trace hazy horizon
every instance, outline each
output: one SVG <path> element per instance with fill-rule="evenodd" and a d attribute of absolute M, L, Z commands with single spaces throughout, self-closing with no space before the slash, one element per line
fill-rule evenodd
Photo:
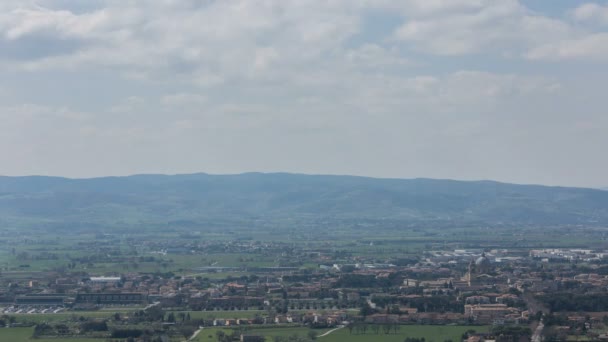
<path fill-rule="evenodd" d="M 74 180 L 84 180 L 106 178 L 115 178 L 141 176 L 184 176 L 202 174 L 200 175 L 223 176 L 235 176 L 249 174 L 262 174 L 267 175 L 280 174 L 310 176 L 323 176 L 352 177 L 365 178 L 383 180 L 381 179 L 406 180 L 423 179 L 434 180 L 438 180 L 470 182 L 492 182 L 517 185 L 523 185 L 555 187 L 590 188 L 591 189 L 608 190 L 608 187 L 591 187 L 557 184 L 523 183 L 510 182 L 494 179 L 467 179 L 445 178 L 434 178 L 421 176 L 417 177 L 379 177 L 366 175 L 331 173 L 308 173 L 296 172 L 274 171 L 247 171 L 231 173 L 214 173 L 202 171 L 196 172 L 174 173 L 161 173 L 149 172 L 128 174 L 108 175 L 87 176 L 83 177 L 73 176 L 35 174 L 11 175 L 0 174 L 0 177 L 12 177 L 17 178 L 24 177 L 41 177 L 58 178 Z"/>

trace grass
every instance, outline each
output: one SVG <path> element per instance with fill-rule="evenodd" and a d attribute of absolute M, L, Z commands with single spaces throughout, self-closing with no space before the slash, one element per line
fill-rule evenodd
<path fill-rule="evenodd" d="M 368 330 L 367 334 L 360 334 L 350 333 L 346 328 L 338 330 L 326 336 L 317 338 L 320 342 L 365 342 L 373 340 L 379 342 L 401 342 L 407 337 L 424 337 L 426 341 L 435 342 L 442 342 L 446 340 L 459 341 L 463 333 L 470 329 L 480 332 L 487 331 L 488 327 L 474 326 L 444 326 L 422 325 L 403 325 L 397 333 L 385 334 L 381 330 L 379 334 L 375 334 Z M 41 339 L 31 339 L 33 328 L 8 328 L 0 329 L 0 341 L 21 342 L 30 341 L 45 342 L 89 342 L 100 341 L 103 339 L 85 338 L 63 338 Z M 281 336 L 286 337 L 296 335 L 303 336 L 307 336 L 311 329 L 304 327 L 296 326 L 286 327 L 254 328 L 247 330 L 247 334 L 264 335 L 269 341 L 275 336 Z M 217 340 L 216 335 L 216 331 L 223 331 L 227 334 L 231 334 L 233 330 L 229 328 L 213 328 L 204 328 L 194 341 L 203 342 L 214 342 Z M 319 335 L 325 333 L 328 329 L 313 330 Z"/>
<path fill-rule="evenodd" d="M 304 244 L 304 249 L 314 250 L 330 248 L 335 251 L 346 251 L 350 254 L 380 260 L 406 256 L 417 256 L 423 250 L 427 250 L 441 242 L 448 248 L 465 248 L 484 245 L 500 236 L 500 245 L 506 248 L 575 247 L 601 246 L 603 233 L 599 231 L 593 231 L 588 234 L 579 234 L 558 230 L 551 236 L 526 229 L 516 229 L 502 232 L 481 228 L 454 227 L 448 231 L 430 228 L 425 230 L 409 229 L 396 231 L 392 229 L 378 229 L 369 234 L 365 231 L 354 231 L 347 226 L 317 232 L 305 236 L 297 229 L 286 230 L 282 225 L 270 227 L 264 231 L 235 230 L 227 232 L 223 229 L 199 231 L 194 238 L 183 236 L 184 230 L 131 232 L 126 235 L 115 234 L 108 238 L 99 238 L 96 233 L 65 235 L 59 238 L 54 234 L 31 230 L 21 231 L 10 227 L 0 235 L 0 241 L 6 248 L 0 249 L 0 269 L 4 272 L 10 272 L 12 278 L 24 281 L 30 280 L 28 274 L 34 278 L 43 276 L 42 272 L 65 268 L 73 258 L 94 255 L 102 256 L 91 264 L 78 262 L 72 271 L 83 271 L 93 275 L 108 275 L 128 272 L 159 273 L 173 272 L 178 275 L 196 275 L 213 280 L 229 277 L 239 277 L 251 274 L 239 270 L 216 273 L 205 273 L 195 270 L 201 266 L 241 267 L 255 267 L 276 266 L 287 259 L 276 254 L 267 254 L 259 252 L 213 249 L 195 254 L 168 254 L 163 256 L 151 253 L 162 247 L 135 246 L 130 239 L 152 241 L 192 242 L 197 240 L 221 242 L 233 240 L 244 234 L 254 241 L 279 241 L 283 243 Z M 316 268 L 319 261 L 314 258 L 301 257 L 296 266 Z M 143 257 L 154 256 L 155 261 L 139 261 Z M 100 247 L 91 246 L 90 241 L 98 241 Z M 35 236 L 35 239 L 24 240 L 22 236 Z M 104 258 L 108 249 L 111 258 Z M 543 245 L 535 244 L 542 239 Z M 29 257 L 19 256 L 23 253 Z"/>
<path fill-rule="evenodd" d="M 442 342 L 447 340 L 460 341 L 463 333 L 470 329 L 480 332 L 487 331 L 487 327 L 471 326 L 445 326 L 423 325 L 402 325 L 397 333 L 384 334 L 381 328 L 379 335 L 368 330 L 366 334 L 360 334 L 350 333 L 348 329 L 341 329 L 317 340 L 324 342 L 365 342 L 369 341 L 386 342 L 401 342 L 407 337 L 413 337 L 420 338 L 424 337 L 427 342 Z"/>
<path fill-rule="evenodd" d="M 68 320 L 74 316 L 77 317 L 84 316 L 82 317 L 99 318 L 109 318 L 115 314 L 113 313 L 119 312 L 122 316 L 127 315 L 132 312 L 140 309 L 125 310 L 124 308 L 118 309 L 117 307 L 116 311 L 107 310 L 101 311 L 75 311 L 65 312 L 54 314 L 10 314 L 10 316 L 14 316 L 18 322 L 26 323 L 27 322 L 32 322 L 36 323 L 45 322 L 52 322 L 63 321 Z"/>
<path fill-rule="evenodd" d="M 284 327 L 276 328 L 278 327 L 262 328 L 254 328 L 247 330 L 246 334 L 258 335 L 262 335 L 266 337 L 268 341 L 272 341 L 272 337 L 277 336 L 281 336 L 286 337 L 296 335 L 306 337 L 311 329 L 305 327 L 295 326 L 290 327 Z M 204 328 L 194 341 L 203 342 L 213 342 L 217 341 L 216 335 L 217 331 L 222 331 L 227 334 L 231 334 L 234 330 L 222 328 Z M 322 334 L 329 329 L 321 329 L 319 330 L 314 330 L 318 335 Z"/>
<path fill-rule="evenodd" d="M 365 342 L 369 341 L 386 342 L 401 342 L 407 337 L 415 337 L 419 338 L 424 337 L 427 341 L 442 342 L 447 340 L 460 341 L 462 334 L 468 330 L 472 329 L 479 332 L 488 330 L 488 327 L 478 326 L 443 326 L 421 325 L 402 325 L 397 333 L 384 334 L 381 329 L 379 334 L 375 334 L 368 330 L 367 334 L 359 334 L 351 333 L 345 328 L 337 330 L 324 337 L 318 337 L 317 341 L 326 342 Z M 306 337 L 311 329 L 304 327 L 294 326 L 290 327 L 253 328 L 247 331 L 248 334 L 261 335 L 265 336 L 270 342 L 274 336 L 281 336 L 285 337 L 297 335 Z M 203 329 L 195 341 L 202 342 L 211 342 L 217 340 L 216 335 L 217 331 L 223 331 L 227 334 L 231 334 L 233 330 L 226 328 L 214 328 Z M 315 329 L 314 331 L 317 335 L 321 335 L 330 329 Z"/>
<path fill-rule="evenodd" d="M 0 329 L 0 341 L 15 342 L 30 342 L 34 341 L 39 342 L 88 342 L 103 341 L 102 339 L 82 338 L 63 338 L 41 339 L 32 339 L 33 327 L 28 328 L 4 328 Z"/>

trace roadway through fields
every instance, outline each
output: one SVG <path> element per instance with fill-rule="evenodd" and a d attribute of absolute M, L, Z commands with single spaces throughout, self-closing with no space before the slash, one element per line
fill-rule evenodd
<path fill-rule="evenodd" d="M 317 336 L 318 337 L 323 337 L 328 335 L 333 332 L 338 330 L 344 328 L 344 326 L 340 326 L 336 328 L 328 331 L 321 335 Z"/>
<path fill-rule="evenodd" d="M 534 298 L 532 294 L 528 293 L 524 293 L 522 296 L 528 307 L 528 310 L 530 313 L 532 315 L 538 312 L 542 312 L 541 318 L 539 323 L 536 327 L 532 336 L 531 341 L 534 342 L 542 342 L 542 334 L 544 327 L 542 320 L 542 316 L 549 311 L 544 305 Z"/>
<path fill-rule="evenodd" d="M 199 327 L 199 329 L 194 332 L 192 336 L 187 340 L 189 341 L 193 341 L 203 329 L 203 327 Z"/>
<path fill-rule="evenodd" d="M 544 326 L 542 322 L 541 321 L 535 330 L 533 336 L 532 334 L 531 342 L 541 342 L 542 340 L 542 333 Z"/>

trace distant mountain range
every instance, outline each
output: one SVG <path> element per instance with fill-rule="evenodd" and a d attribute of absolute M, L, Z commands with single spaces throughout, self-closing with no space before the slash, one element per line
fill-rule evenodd
<path fill-rule="evenodd" d="M 465 181 L 422 179 L 382 179 L 348 176 L 331 176 L 276 173 L 272 174 L 250 173 L 235 175 L 211 175 L 202 173 L 183 175 L 142 175 L 85 179 L 73 179 L 37 176 L 19 177 L 0 177 L 0 225 L 37 226 L 87 225 L 92 226 L 143 226 L 156 223 L 195 224 L 213 219 L 247 220 L 282 220 L 295 218 L 349 220 L 394 220 L 406 222 L 453 222 L 461 224 L 521 224 L 544 225 L 568 224 L 599 225 L 608 224 L 608 192 L 595 189 L 506 184 L 492 181 Z"/>

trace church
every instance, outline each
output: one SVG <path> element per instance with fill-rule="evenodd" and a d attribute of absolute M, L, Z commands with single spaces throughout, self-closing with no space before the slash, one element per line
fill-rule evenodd
<path fill-rule="evenodd" d="M 480 257 L 475 260 L 471 260 L 469 264 L 467 273 L 465 277 L 469 287 L 474 284 L 486 283 L 488 279 L 494 278 L 489 274 L 492 270 L 492 265 L 490 261 L 484 253 Z"/>

